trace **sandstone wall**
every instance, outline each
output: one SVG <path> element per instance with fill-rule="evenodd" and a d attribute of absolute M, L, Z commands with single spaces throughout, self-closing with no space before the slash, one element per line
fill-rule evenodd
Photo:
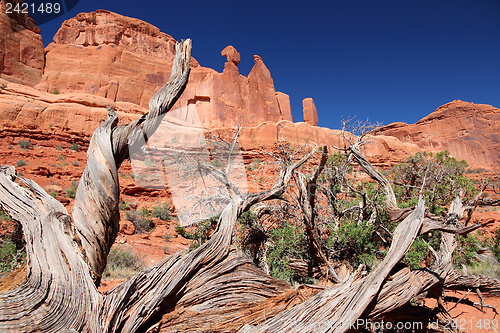
<path fill-rule="evenodd" d="M 129 102 L 147 108 L 150 97 L 170 78 L 170 70 L 175 52 L 175 40 L 152 25 L 137 19 L 125 17 L 108 11 L 100 10 L 90 13 L 81 13 L 64 23 L 55 36 L 53 42 L 46 49 L 46 64 L 43 78 L 36 88 L 49 92 L 80 92 L 105 97 L 115 102 Z M 255 126 L 265 121 L 292 120 L 288 95 L 276 92 L 271 74 L 259 56 L 254 56 L 255 65 L 247 77 L 240 75 L 237 66 L 240 60 L 240 55 L 231 45 L 221 52 L 227 59 L 223 73 L 201 66 L 193 59 L 191 64 L 192 69 L 188 85 L 183 95 L 178 102 L 177 107 L 191 107 L 196 106 L 203 124 L 208 127 L 237 126 Z"/>
<path fill-rule="evenodd" d="M 500 170 L 500 109 L 488 105 L 471 103 L 458 100 L 442 106 L 428 116 L 413 124 L 397 123 L 382 127 L 378 133 L 382 135 L 395 137 L 404 142 L 415 143 L 420 149 L 435 152 L 447 150 L 456 158 L 460 160 L 466 160 L 474 169 Z"/>
<path fill-rule="evenodd" d="M 0 0 L 0 77 L 8 80 L 12 82 L 24 83 L 30 85 L 38 84 L 41 80 L 44 66 L 44 48 L 41 36 L 39 35 L 40 29 L 36 26 L 34 22 L 27 14 L 17 13 L 13 10 L 11 14 L 6 14 L 6 0 Z M 21 3 L 20 0 L 10 1 L 15 8 L 16 4 Z"/>

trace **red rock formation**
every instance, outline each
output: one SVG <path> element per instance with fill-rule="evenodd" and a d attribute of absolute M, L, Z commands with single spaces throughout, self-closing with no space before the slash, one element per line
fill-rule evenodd
<path fill-rule="evenodd" d="M 436 151 L 448 150 L 452 156 L 460 160 L 465 159 L 473 169 L 500 170 L 500 151 L 499 147 L 500 139 L 500 109 L 487 105 L 470 103 L 458 100 L 442 106 L 428 116 L 414 124 L 396 123 L 381 128 L 378 133 L 384 135 L 393 136 L 404 142 L 411 142 L 417 144 L 421 150 Z"/>
<path fill-rule="evenodd" d="M 35 24 L 33 20 L 26 14 L 18 13 L 12 10 L 12 13 L 6 14 L 6 0 L 0 0 L 0 77 L 9 81 L 34 85 L 40 82 L 42 75 L 44 64 L 44 52 L 42 39 L 39 34 L 40 30 Z M 18 4 L 23 3 L 20 0 L 8 1 L 13 4 L 14 8 Z"/>
<path fill-rule="evenodd" d="M 122 16 L 108 11 L 99 10 L 91 13 L 82 13 L 64 23 L 54 38 L 54 42 L 46 48 L 46 66 L 43 80 L 36 88 L 50 92 L 78 92 L 94 94 L 118 102 L 130 102 L 146 108 L 152 94 L 168 80 L 174 53 L 175 40 L 155 27 L 143 21 Z M 206 127 L 241 126 L 255 126 L 265 121 L 291 120 L 291 110 L 288 96 L 275 91 L 274 84 L 269 71 L 260 57 L 254 55 L 255 65 L 247 78 L 239 74 L 237 66 L 241 57 L 234 47 L 228 46 L 220 53 L 227 58 L 223 73 L 202 67 L 194 60 L 188 86 L 178 102 L 177 107 L 196 107 L 201 123 Z"/>
<path fill-rule="evenodd" d="M 316 108 L 314 102 L 312 98 L 305 98 L 302 103 L 303 105 L 303 118 L 304 122 L 309 124 L 313 126 L 317 126 L 318 122 L 318 117 Z"/>
<path fill-rule="evenodd" d="M 280 110 L 283 120 L 287 120 L 293 122 L 293 118 L 291 108 L 289 95 L 286 94 L 281 92 L 276 92 L 276 96 Z"/>

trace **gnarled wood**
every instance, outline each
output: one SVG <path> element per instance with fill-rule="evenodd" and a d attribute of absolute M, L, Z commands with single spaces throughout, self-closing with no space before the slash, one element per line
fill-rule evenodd
<path fill-rule="evenodd" d="M 453 271 L 451 256 L 456 244 L 456 234 L 469 232 L 478 226 L 464 226 L 459 223 L 463 210 L 460 200 L 455 201 L 446 220 L 440 222 L 424 219 L 425 206 L 421 199 L 415 209 L 399 209 L 389 181 L 369 163 L 359 150 L 358 141 L 349 148 L 351 154 L 369 175 L 384 187 L 391 219 L 401 221 L 394 233 L 391 246 L 384 260 L 368 276 L 362 277 L 362 266 L 345 280 L 329 288 L 306 286 L 293 290 L 285 283 L 263 273 L 236 252 L 233 244 L 238 216 L 259 202 L 279 198 L 285 191 L 295 171 L 313 155 L 313 150 L 281 171 L 279 178 L 270 190 L 258 193 L 241 194 L 237 191 L 221 214 L 215 231 L 207 242 L 189 253 L 178 253 L 143 271 L 106 293 L 101 295 L 97 290 L 109 250 L 115 239 L 118 227 L 119 186 L 117 172 L 124 159 L 156 130 L 163 116 L 173 105 L 184 89 L 188 79 L 191 45 L 190 40 L 177 44 L 177 52 L 170 81 L 154 95 L 150 102 L 150 111 L 129 125 L 118 126 L 116 113 L 109 108 L 108 117 L 92 136 L 88 152 L 88 163 L 79 184 L 72 219 L 63 206 L 32 181 L 15 175 L 14 167 L 0 166 L 0 202 L 3 209 L 23 226 L 28 260 L 26 281 L 16 288 L 0 294 L 0 332 L 59 332 L 67 330 L 79 332 L 143 332 L 156 325 L 160 330 L 267 332 L 346 332 L 358 318 L 380 318 L 408 304 L 410 299 L 423 292 L 468 286 L 487 291 L 498 291 L 498 281 L 467 277 Z M 443 230 L 441 248 L 436 253 L 436 263 L 429 268 L 413 271 L 399 264 L 418 234 L 432 230 Z M 327 261 L 315 230 L 313 193 L 306 188 L 314 185 L 327 159 L 324 154 L 317 172 L 306 182 L 299 178 L 299 184 L 312 255 L 323 264 Z"/>

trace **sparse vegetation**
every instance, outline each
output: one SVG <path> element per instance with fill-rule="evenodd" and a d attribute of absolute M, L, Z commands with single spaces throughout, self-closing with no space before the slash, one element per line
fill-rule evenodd
<path fill-rule="evenodd" d="M 18 222 L 15 222 L 0 208 L 0 224 L 7 220 L 9 224 L 14 223 L 14 230 L 3 236 L 3 239 L 0 239 L 0 272 L 8 272 L 19 268 L 25 263 L 26 257 L 25 244 L 23 238 L 22 228 Z"/>
<path fill-rule="evenodd" d="M 16 249 L 16 244 L 9 239 L 0 240 L 0 272 L 6 272 L 11 271 L 17 269 L 23 265 L 25 261 L 26 254 L 24 249 Z"/>
<path fill-rule="evenodd" d="M 297 276 L 293 270 L 289 268 L 290 258 L 303 259 L 308 259 L 307 251 L 306 240 L 300 226 L 294 225 L 286 221 L 280 226 L 282 227 L 272 229 L 268 235 L 269 238 L 266 252 L 267 262 L 269 266 L 270 275 L 276 278 L 284 280 L 293 285 L 295 282 L 304 283 L 303 278 Z"/>
<path fill-rule="evenodd" d="M 29 139 L 25 140 L 20 139 L 18 142 L 18 143 L 21 148 L 26 150 L 31 148 L 33 145 L 31 141 Z"/>
<path fill-rule="evenodd" d="M 24 160 L 18 160 L 16 163 L 16 167 L 21 167 L 26 165 L 28 163 Z"/>
<path fill-rule="evenodd" d="M 60 92 L 56 89 L 54 89 L 53 92 L 53 94 L 60 94 Z"/>
<path fill-rule="evenodd" d="M 119 246 L 113 246 L 108 256 L 106 268 L 103 273 L 103 279 L 126 279 L 132 276 L 144 268 L 141 258 L 133 253 L 131 248 L 124 249 Z"/>
<path fill-rule="evenodd" d="M 128 202 L 124 201 L 121 201 L 119 204 L 119 210 L 123 210 L 123 211 L 127 209 L 128 207 Z"/>
<path fill-rule="evenodd" d="M 171 218 L 170 207 L 168 203 L 164 203 L 157 205 L 153 206 L 152 215 L 152 216 L 160 219 L 164 221 L 167 221 Z"/>
<path fill-rule="evenodd" d="M 73 166 L 78 167 L 80 165 L 79 161 L 75 161 L 77 160 L 71 162 Z"/>
<path fill-rule="evenodd" d="M 80 145 L 79 145 L 76 143 L 72 143 L 70 147 L 70 149 L 76 152 L 78 152 L 80 149 Z"/>
<path fill-rule="evenodd" d="M 69 198 L 74 199 L 75 199 L 78 186 L 78 182 L 74 181 L 73 180 L 70 188 L 66 190 L 66 192 Z"/>
<path fill-rule="evenodd" d="M 12 149 L 15 147 L 11 144 L 9 144 L 7 148 L 8 149 Z"/>
<path fill-rule="evenodd" d="M 212 227 L 218 219 L 218 217 L 212 217 L 212 218 L 199 222 L 193 227 L 189 227 L 193 231 L 188 231 L 186 227 L 180 226 L 175 227 L 176 232 L 184 238 L 193 240 L 190 245 L 189 249 L 193 250 L 205 243 L 208 238 L 209 233 L 212 229 Z"/>
<path fill-rule="evenodd" d="M 136 228 L 136 232 L 149 232 L 153 227 L 154 229 L 154 225 L 150 217 L 150 213 L 148 209 L 147 208 L 143 208 L 139 210 L 132 210 L 126 211 L 126 219 L 131 222 L 133 223 Z"/>
<path fill-rule="evenodd" d="M 62 146 L 58 145 L 54 148 L 58 151 L 61 151 L 63 149 Z"/>
<path fill-rule="evenodd" d="M 59 161 L 64 161 L 65 160 L 65 156 L 63 155 L 59 155 L 57 156 Z"/>

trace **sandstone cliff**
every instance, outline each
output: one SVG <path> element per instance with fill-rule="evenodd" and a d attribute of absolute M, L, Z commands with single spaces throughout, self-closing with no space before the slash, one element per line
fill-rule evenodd
<path fill-rule="evenodd" d="M 396 123 L 381 128 L 378 133 L 382 135 L 395 137 L 404 142 L 417 144 L 420 149 L 428 151 L 437 151 L 448 150 L 456 158 L 460 160 L 465 159 L 473 169 L 500 170 L 500 109 L 488 105 L 471 103 L 458 100 L 444 105 L 426 117 L 414 124 Z"/>
<path fill-rule="evenodd" d="M 147 108 L 150 96 L 168 80 L 173 59 L 175 39 L 148 23 L 104 10 L 88 13 L 81 13 L 64 23 L 55 36 L 53 42 L 46 49 L 46 64 L 42 81 L 36 88 L 49 92 L 80 92 L 105 97 L 115 102 L 129 102 Z M 265 121 L 291 120 L 290 100 L 287 95 L 275 91 L 274 83 L 269 71 L 260 56 L 254 56 L 255 65 L 247 77 L 240 75 L 237 66 L 240 60 L 240 55 L 231 45 L 221 52 L 227 59 L 223 73 L 200 66 L 193 58 L 189 83 L 177 106 L 182 107 L 196 107 L 203 125 L 208 127 L 241 126 L 255 126 Z"/>
<path fill-rule="evenodd" d="M 44 51 L 42 39 L 39 34 L 40 30 L 33 21 L 27 14 L 17 13 L 13 10 L 11 14 L 6 14 L 6 0 L 0 0 L 0 77 L 8 80 L 12 82 L 24 83 L 30 85 L 35 85 L 41 81 L 44 64 Z M 19 0 L 9 1 L 15 8 L 15 4 L 23 3 Z"/>
<path fill-rule="evenodd" d="M 58 136 L 62 139 L 68 136 L 73 140 L 87 140 L 107 114 L 105 106 L 110 105 L 117 110 L 122 121 L 129 122 L 146 112 L 149 98 L 169 78 L 174 52 L 175 40 L 147 22 L 100 10 L 92 13 L 82 13 L 64 23 L 46 50 L 46 62 L 43 55 L 43 44 L 33 21 L 25 16 L 10 16 L 0 13 L 1 44 L 0 53 L 0 122 L 1 136 Z M 314 102 L 310 97 L 303 100 L 304 123 L 293 123 L 289 96 L 276 90 L 270 73 L 260 56 L 254 56 L 254 66 L 247 78 L 239 73 L 240 53 L 232 46 L 228 46 L 220 53 L 227 59 L 222 73 L 201 66 L 193 59 L 189 83 L 178 104 L 177 120 L 221 132 L 239 125 L 245 127 L 241 134 L 241 144 L 248 149 L 259 146 L 267 146 L 278 140 L 287 140 L 296 146 L 312 141 L 320 145 L 336 145 L 340 143 L 339 131 L 317 127 L 318 117 Z M 365 152 L 377 165 L 391 165 L 420 150 L 440 151 L 446 149 L 456 158 L 468 160 L 470 167 L 497 171 L 500 167 L 499 132 L 499 110 L 491 106 L 455 101 L 439 108 L 432 114 L 413 125 L 398 123 L 386 126 L 379 131 Z"/>

